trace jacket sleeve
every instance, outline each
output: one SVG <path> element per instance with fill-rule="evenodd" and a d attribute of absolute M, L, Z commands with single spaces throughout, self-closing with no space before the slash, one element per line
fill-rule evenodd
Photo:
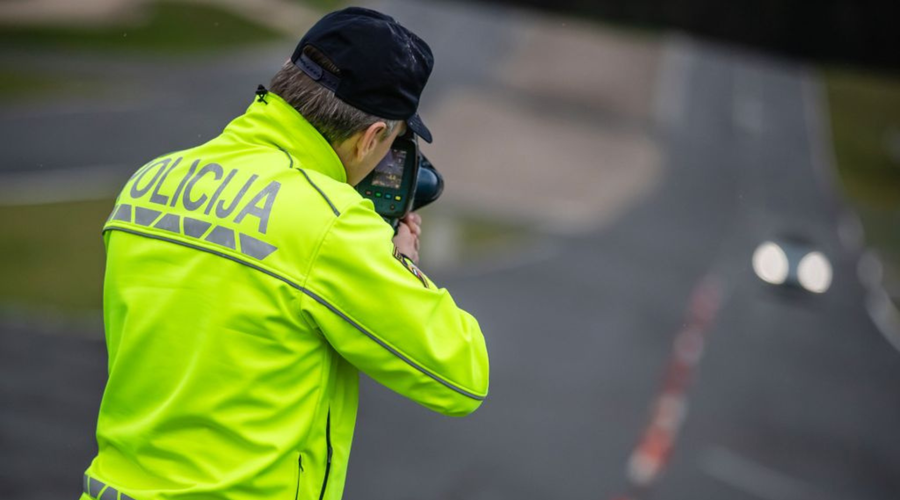
<path fill-rule="evenodd" d="M 391 241 L 391 230 L 371 208 L 371 202 L 362 201 L 347 209 L 341 214 L 323 240 L 308 275 L 301 305 L 303 311 L 340 355 L 381 384 L 431 409 L 447 415 L 460 416 L 468 414 L 478 408 L 488 393 L 489 365 L 484 339 L 476 318 L 458 307 L 446 289 L 439 288 L 396 252 Z"/>

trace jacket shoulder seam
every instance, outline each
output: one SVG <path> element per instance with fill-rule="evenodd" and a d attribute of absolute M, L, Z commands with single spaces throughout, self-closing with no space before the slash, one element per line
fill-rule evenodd
<path fill-rule="evenodd" d="M 330 207 L 335 216 L 339 217 L 341 214 L 334 204 L 324 192 L 310 177 L 303 168 L 297 167 L 295 169 L 293 158 L 289 152 L 279 146 L 278 149 L 282 151 L 286 155 L 289 160 L 289 167 L 287 168 L 298 170 L 306 179 L 309 184 L 317 191 Z"/>

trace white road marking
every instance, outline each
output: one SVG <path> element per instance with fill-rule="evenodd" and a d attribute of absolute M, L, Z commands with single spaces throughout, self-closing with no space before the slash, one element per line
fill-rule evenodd
<path fill-rule="evenodd" d="M 860 257 L 857 267 L 857 274 L 860 281 L 867 291 L 865 302 L 866 309 L 873 323 L 891 345 L 900 352 L 900 312 L 883 286 L 884 270 L 883 265 L 874 251 L 868 250 Z"/>
<path fill-rule="evenodd" d="M 832 198 L 840 195 L 839 184 L 837 177 L 837 163 L 833 147 L 831 142 L 833 137 L 830 124 L 830 114 L 827 99 L 822 88 L 814 74 L 807 70 L 802 82 L 802 95 L 804 102 L 804 110 L 808 140 L 810 147 L 810 155 L 814 173 L 822 191 Z"/>
<path fill-rule="evenodd" d="M 69 168 L 35 172 L 21 172 L 0 174 L 0 206 L 17 206 L 79 201 L 96 200 L 114 197 L 131 174 L 128 170 L 120 166 L 93 166 L 91 167 Z"/>
<path fill-rule="evenodd" d="M 874 251 L 868 250 L 862 254 L 857 264 L 857 275 L 859 280 L 864 287 L 869 288 L 876 287 L 880 285 L 884 276 L 884 267 L 877 255 Z"/>
<path fill-rule="evenodd" d="M 869 291 L 866 301 L 866 308 L 873 322 L 889 343 L 900 352 L 900 310 L 897 309 L 890 297 L 883 289 L 876 288 Z"/>
<path fill-rule="evenodd" d="M 748 66 L 744 67 L 738 66 L 734 75 L 732 118 L 735 128 L 739 129 L 750 135 L 758 136 L 762 133 L 764 122 L 763 106 L 761 96 L 762 83 L 759 71 Z"/>
<path fill-rule="evenodd" d="M 822 498 L 821 494 L 805 482 L 740 456 L 729 450 L 719 446 L 706 449 L 700 457 L 699 468 L 706 474 L 736 489 L 755 496 L 764 500 L 792 500 Z"/>
<path fill-rule="evenodd" d="M 860 219 L 856 214 L 849 210 L 845 210 L 840 216 L 838 222 L 838 235 L 843 247 L 853 253 L 858 253 L 864 249 L 864 228 Z"/>
<path fill-rule="evenodd" d="M 675 449 L 682 425 L 686 419 L 689 405 L 688 392 L 695 376 L 695 369 L 703 354 L 706 338 L 710 334 L 718 312 L 722 306 L 724 296 L 719 277 L 707 273 L 694 287 L 685 314 L 685 322 L 674 338 L 664 372 L 665 376 L 659 392 L 654 399 L 652 415 L 637 444 L 631 453 L 625 469 L 631 488 L 645 490 L 653 486 L 667 467 Z"/>
<path fill-rule="evenodd" d="M 664 44 L 660 73 L 657 83 L 654 100 L 655 115 L 659 124 L 665 128 L 674 128 L 682 125 L 686 121 L 687 111 L 689 86 L 692 69 L 695 63 L 695 56 L 691 41 L 686 35 L 676 34 L 667 38 Z"/>

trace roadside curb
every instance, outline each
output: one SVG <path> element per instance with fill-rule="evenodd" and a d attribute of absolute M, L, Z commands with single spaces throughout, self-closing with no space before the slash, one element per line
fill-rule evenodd
<path fill-rule="evenodd" d="M 0 308 L 0 337 L 6 331 L 24 331 L 37 333 L 42 335 L 77 338 L 101 341 L 104 335 L 103 315 L 101 310 L 89 310 L 78 312 L 66 312 L 52 308 L 24 306 L 20 304 L 1 303 Z"/>
<path fill-rule="evenodd" d="M 0 173 L 0 207 L 47 204 L 65 202 L 86 201 L 108 199 L 112 200 L 132 173 L 127 167 L 119 165 L 100 165 L 87 167 Z"/>
<path fill-rule="evenodd" d="M 900 351 L 900 312 L 884 284 L 884 267 L 876 251 L 868 248 L 859 259 L 857 266 L 858 277 L 866 292 L 865 306 L 870 318 L 886 339 L 894 348 Z"/>

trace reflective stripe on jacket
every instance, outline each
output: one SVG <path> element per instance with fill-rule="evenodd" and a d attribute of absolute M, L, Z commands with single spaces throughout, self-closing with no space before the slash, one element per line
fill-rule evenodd
<path fill-rule="evenodd" d="M 109 376 L 96 429 L 99 451 L 86 477 L 137 500 L 176 499 L 339 499 L 342 494 L 358 404 L 358 369 L 393 390 L 429 408 L 448 415 L 465 415 L 475 410 L 488 393 L 488 355 L 477 321 L 393 249 L 391 228 L 374 212 L 373 205 L 346 183 L 346 173 L 332 148 L 300 114 L 271 92 L 230 123 L 220 136 L 199 147 L 162 156 L 139 169 L 125 186 L 103 231 L 108 254 L 103 297 Z"/>

